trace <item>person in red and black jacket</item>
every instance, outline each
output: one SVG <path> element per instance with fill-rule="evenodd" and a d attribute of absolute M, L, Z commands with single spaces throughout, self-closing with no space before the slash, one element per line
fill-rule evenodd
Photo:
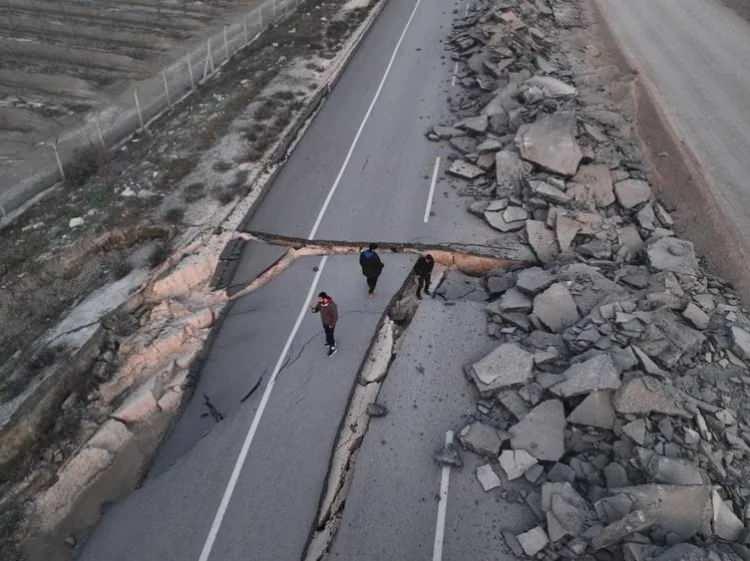
<path fill-rule="evenodd" d="M 338 317 L 337 305 L 329 295 L 325 292 L 320 292 L 318 296 L 318 302 L 310 309 L 314 313 L 320 313 L 323 326 L 326 337 L 326 344 L 328 347 L 328 357 L 332 357 L 337 351 L 334 335 L 334 332 Z"/>

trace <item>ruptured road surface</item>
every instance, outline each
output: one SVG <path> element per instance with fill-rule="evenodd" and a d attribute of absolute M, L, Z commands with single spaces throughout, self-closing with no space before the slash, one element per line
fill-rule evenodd
<path fill-rule="evenodd" d="M 681 141 L 687 145 L 699 161 L 710 183 L 720 210 L 736 227 L 742 240 L 750 240 L 750 125 L 750 23 L 716 0 L 595 0 L 618 42 L 631 62 L 647 82 Z"/>
<path fill-rule="evenodd" d="M 303 259 L 264 288 L 236 302 L 213 345 L 193 400 L 156 459 L 153 471 L 140 490 L 109 510 L 78 558 L 87 561 L 295 561 L 300 559 L 315 522 L 319 500 L 325 485 L 329 459 L 357 373 L 387 303 L 405 279 L 414 258 L 388 258 L 376 299 L 368 300 L 356 257 L 332 257 L 328 259 Z M 449 119 L 446 103 L 453 65 L 442 47 L 456 10 L 466 10 L 465 0 L 390 0 L 326 103 L 282 171 L 250 225 L 255 229 L 295 236 L 350 240 L 429 241 L 484 241 L 494 234 L 463 210 L 464 204 L 446 182 L 432 180 L 442 149 L 423 138 L 427 126 Z M 339 354 L 327 360 L 319 318 L 306 310 L 309 298 L 319 290 L 326 290 L 340 303 Z M 281 251 L 253 243 L 246 246 L 235 284 L 256 277 Z M 225 418 L 216 424 L 204 403 L 204 393 Z M 440 475 L 428 454 L 421 460 L 431 467 L 431 486 L 438 486 Z M 258 383 L 257 390 L 245 402 L 240 399 Z"/>

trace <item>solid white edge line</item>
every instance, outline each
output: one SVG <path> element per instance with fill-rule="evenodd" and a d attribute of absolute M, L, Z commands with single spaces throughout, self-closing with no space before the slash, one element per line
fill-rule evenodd
<path fill-rule="evenodd" d="M 432 561 L 442 561 L 443 549 L 445 530 L 450 473 L 450 466 L 444 465 L 442 468 L 440 490 L 436 526 L 433 549 Z M 445 441 L 446 446 L 452 443 L 454 435 L 453 431 L 447 431 Z"/>
<path fill-rule="evenodd" d="M 292 330 L 287 339 L 263 394 L 257 410 L 245 439 L 212 524 L 198 561 L 208 561 L 215 541 L 232 497 L 238 480 L 245 463 L 249 450 L 277 379 L 278 375 L 305 316 L 329 256 L 325 255 L 322 259 L 307 294 Z"/>
<path fill-rule="evenodd" d="M 438 156 L 435 161 L 431 182 L 430 188 L 426 205 L 424 216 L 424 223 L 428 223 L 432 206 L 440 162 L 440 157 Z"/>
<path fill-rule="evenodd" d="M 324 215 L 341 180 L 355 149 L 361 135 L 379 97 L 399 51 L 400 47 L 422 0 L 416 0 L 414 7 L 400 36 L 390 58 L 389 62 L 381 79 L 375 94 L 361 123 L 358 129 L 341 168 L 324 202 L 319 215 L 313 226 L 309 236 L 310 239 L 314 238 Z"/>
<path fill-rule="evenodd" d="M 287 339 L 264 392 L 233 469 L 200 555 L 199 561 L 208 561 L 238 480 L 244 465 L 259 424 L 284 361 L 306 314 L 308 307 L 329 256 L 323 256 L 318 269 L 290 335 Z M 347 167 L 366 124 L 381 93 L 404 38 L 422 0 L 416 0 L 414 7 L 399 38 L 374 96 L 351 144 L 346 157 L 311 229 L 308 239 L 314 238 L 335 192 Z"/>

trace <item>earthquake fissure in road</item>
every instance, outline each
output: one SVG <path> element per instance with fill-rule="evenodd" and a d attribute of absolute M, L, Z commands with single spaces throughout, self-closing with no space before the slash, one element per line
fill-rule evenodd
<path fill-rule="evenodd" d="M 416 297 L 416 284 L 414 276 L 410 273 L 399 291 L 395 294 L 386 310 L 375 336 L 363 361 L 331 459 L 326 485 L 321 500 L 317 522 L 307 547 L 303 561 L 319 561 L 325 557 L 339 527 L 356 465 L 358 451 L 366 435 L 372 418 L 379 418 L 388 415 L 388 408 L 377 401 L 379 392 L 388 375 L 389 368 L 398 348 L 399 342 L 418 308 L 419 302 Z M 441 279 L 442 268 L 433 275 Z"/>
<path fill-rule="evenodd" d="M 532 247 L 539 264 L 486 274 L 478 287 L 485 290 L 488 333 L 499 341 L 496 349 L 464 368 L 467 381 L 476 389 L 476 412 L 457 432 L 460 445 L 437 451 L 435 461 L 461 468 L 461 450 L 486 459 L 476 470 L 477 485 L 489 494 L 529 506 L 537 521 L 521 533 L 502 529 L 509 554 L 540 559 L 570 558 L 647 560 L 688 559 L 747 559 L 750 551 L 745 545 L 750 504 L 746 459 L 750 451 L 750 414 L 744 397 L 749 383 L 750 317 L 729 284 L 703 269 L 690 242 L 676 236 L 669 211 L 656 199 L 630 125 L 601 91 L 602 80 L 585 75 L 581 50 L 571 46 L 580 13 L 574 2 L 477 2 L 472 14 L 456 19 L 449 41 L 458 67 L 458 92 L 450 98 L 457 121 L 437 124 L 426 133 L 429 140 L 448 143 L 458 154 L 446 171 L 473 200 L 467 210 L 503 234 L 516 233 Z M 457 276 L 445 280 L 457 295 L 471 281 Z"/>

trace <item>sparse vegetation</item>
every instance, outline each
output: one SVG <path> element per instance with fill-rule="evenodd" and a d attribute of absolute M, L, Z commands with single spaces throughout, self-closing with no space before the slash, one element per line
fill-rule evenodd
<path fill-rule="evenodd" d="M 173 224 L 180 224 L 184 217 L 185 212 L 183 208 L 179 207 L 174 207 L 167 210 L 164 214 L 164 218 L 168 223 Z"/>
<path fill-rule="evenodd" d="M 265 99 L 261 104 L 256 110 L 254 114 L 254 118 L 259 121 L 264 121 L 270 119 L 274 114 L 275 109 L 277 104 L 271 99 Z"/>
<path fill-rule="evenodd" d="M 187 186 L 186 186 L 183 192 L 183 198 L 186 203 L 192 203 L 197 201 L 205 197 L 205 185 L 202 183 L 193 183 Z"/>
<path fill-rule="evenodd" d="M 152 268 L 156 267 L 161 264 L 166 260 L 169 255 L 169 250 L 167 245 L 163 243 L 159 243 L 152 249 L 149 255 L 148 260 L 150 267 Z"/>
<path fill-rule="evenodd" d="M 121 279 L 127 276 L 131 272 L 133 268 L 131 264 L 126 260 L 118 260 L 113 264 L 112 269 L 112 273 L 113 277 L 117 280 Z"/>
<path fill-rule="evenodd" d="M 220 160 L 213 164 L 212 169 L 217 172 L 222 173 L 230 170 L 235 166 L 230 162 Z"/>

